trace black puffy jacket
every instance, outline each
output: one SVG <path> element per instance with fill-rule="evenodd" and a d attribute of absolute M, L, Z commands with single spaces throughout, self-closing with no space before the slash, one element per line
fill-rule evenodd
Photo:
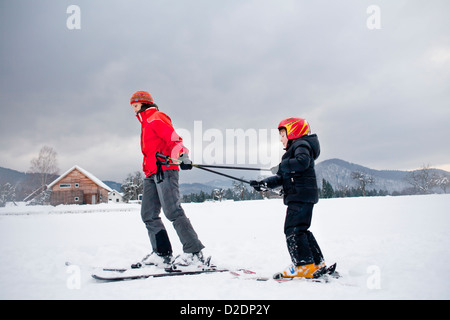
<path fill-rule="evenodd" d="M 316 176 L 314 167 L 315 161 L 319 156 L 320 152 L 320 146 L 318 138 L 316 134 L 312 134 L 296 139 L 291 142 L 282 158 L 278 171 L 276 175 L 265 179 L 261 182 L 267 183 L 268 188 L 275 188 L 279 186 L 283 186 L 284 202 L 287 206 L 291 202 L 299 202 L 318 203 L 318 190 Z"/>

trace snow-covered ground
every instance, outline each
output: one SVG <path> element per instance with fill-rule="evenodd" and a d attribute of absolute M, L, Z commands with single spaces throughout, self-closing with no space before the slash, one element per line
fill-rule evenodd
<path fill-rule="evenodd" d="M 297 281 L 280 284 L 274 281 L 261 282 L 235 279 L 228 273 L 210 274 L 108 283 L 96 281 L 90 277 L 91 266 L 126 266 L 141 259 L 150 249 L 145 227 L 140 219 L 139 206 L 122 204 L 85 206 L 31 207 L 23 206 L 0 208 L 0 299 L 251 299 L 434 299 L 450 299 L 450 210 L 450 195 L 330 199 L 322 200 L 315 206 L 312 228 L 328 263 L 337 262 L 342 278 L 327 284 Z M 283 232 L 285 208 L 280 199 L 255 201 L 190 204 L 184 204 L 184 208 L 206 248 L 205 253 L 212 255 L 214 263 L 224 267 L 245 267 L 267 276 L 280 271 L 290 263 Z M 164 219 L 176 253 L 181 253 L 181 247 L 171 224 Z M 75 266 L 65 266 L 68 260 Z"/>

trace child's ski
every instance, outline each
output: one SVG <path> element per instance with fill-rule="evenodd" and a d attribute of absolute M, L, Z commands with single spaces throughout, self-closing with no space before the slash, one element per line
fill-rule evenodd
<path fill-rule="evenodd" d="M 246 269 L 238 269 L 234 271 L 230 271 L 230 275 L 231 274 L 237 279 L 250 280 L 263 281 L 267 281 L 270 279 L 269 277 L 259 276 L 256 274 L 256 272 Z"/>

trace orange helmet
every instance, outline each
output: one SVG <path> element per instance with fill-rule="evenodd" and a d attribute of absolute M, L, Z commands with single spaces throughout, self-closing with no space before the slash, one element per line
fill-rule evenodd
<path fill-rule="evenodd" d="M 308 123 L 305 119 L 293 117 L 289 117 L 281 121 L 279 125 L 278 124 L 278 129 L 284 128 L 286 130 L 288 139 L 296 139 L 301 137 L 310 133 L 310 127 Z"/>

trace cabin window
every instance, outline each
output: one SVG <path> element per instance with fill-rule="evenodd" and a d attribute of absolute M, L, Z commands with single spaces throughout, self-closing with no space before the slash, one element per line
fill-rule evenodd
<path fill-rule="evenodd" d="M 79 183 L 75 183 L 75 188 L 79 188 Z"/>
<path fill-rule="evenodd" d="M 79 197 L 74 197 L 74 201 L 77 202 L 79 201 Z"/>
<path fill-rule="evenodd" d="M 71 184 L 60 184 L 59 187 L 62 188 L 70 188 L 71 186 Z"/>

